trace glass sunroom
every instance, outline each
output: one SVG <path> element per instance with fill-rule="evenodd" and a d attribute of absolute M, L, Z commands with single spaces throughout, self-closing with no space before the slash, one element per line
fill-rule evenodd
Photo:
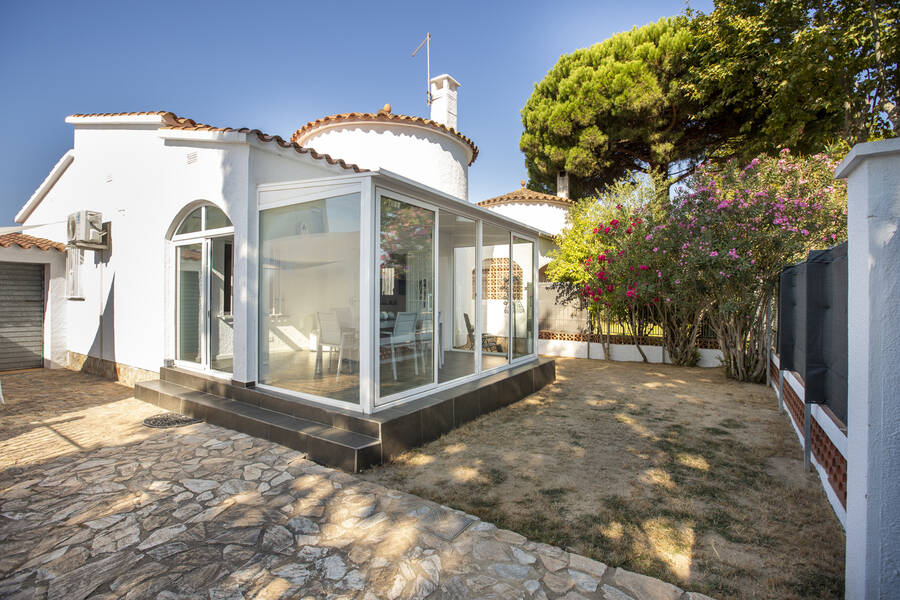
<path fill-rule="evenodd" d="M 536 289 L 538 230 L 382 170 L 350 176 L 259 186 L 257 196 L 258 222 L 257 253 L 249 253 L 249 273 L 258 272 L 255 378 L 257 388 L 309 401 L 370 414 L 536 360 L 537 293 Z"/>

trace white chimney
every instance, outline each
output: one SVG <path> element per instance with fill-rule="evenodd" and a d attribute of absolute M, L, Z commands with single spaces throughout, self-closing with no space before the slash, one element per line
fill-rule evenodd
<path fill-rule="evenodd" d="M 458 87 L 461 85 L 448 74 L 443 74 L 430 79 L 431 107 L 431 120 L 442 124 L 457 130 L 458 115 L 457 106 Z"/>
<path fill-rule="evenodd" d="M 566 171 L 559 171 L 557 175 L 557 183 L 556 196 L 569 199 L 569 180 L 568 175 Z"/>

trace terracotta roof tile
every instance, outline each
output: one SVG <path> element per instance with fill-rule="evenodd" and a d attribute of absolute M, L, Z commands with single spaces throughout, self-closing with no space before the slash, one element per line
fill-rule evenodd
<path fill-rule="evenodd" d="M 381 122 L 393 122 L 406 123 L 426 126 L 455 136 L 468 145 L 472 151 L 472 157 L 468 164 L 471 165 L 477 158 L 479 150 L 473 141 L 453 128 L 429 119 L 413 116 L 394 114 L 386 110 L 381 110 L 377 113 L 366 113 L 352 112 L 326 116 L 309 122 L 298 130 L 292 135 L 291 140 L 297 142 L 309 133 L 322 126 L 336 123 L 358 121 Z"/>
<path fill-rule="evenodd" d="M 166 113 L 162 116 L 167 123 L 162 129 L 178 130 L 234 132 L 256 136 L 260 142 L 273 142 L 284 148 L 292 148 L 297 152 L 303 154 L 309 154 L 313 159 L 324 160 L 330 164 L 336 164 L 343 168 L 357 172 L 368 171 L 354 164 L 346 162 L 342 159 L 336 159 L 327 154 L 321 154 L 310 148 L 304 147 L 292 141 L 287 141 L 277 135 L 269 135 L 257 129 L 243 128 L 221 127 L 198 123 L 191 119 L 179 117 L 173 113 Z"/>
<path fill-rule="evenodd" d="M 168 111 L 145 111 L 143 112 L 127 112 L 105 113 L 87 113 L 83 114 L 81 113 L 69 115 L 72 117 L 86 118 L 91 117 L 105 117 L 128 116 L 143 116 L 158 115 L 160 116 L 170 114 Z"/>
<path fill-rule="evenodd" d="M 44 251 L 48 251 L 54 249 L 60 252 L 64 252 L 66 248 L 65 244 L 42 238 L 35 237 L 21 233 L 9 233 L 0 235 L 0 247 L 8 248 L 14 245 L 26 249 L 34 247 Z"/>
<path fill-rule="evenodd" d="M 284 148 L 292 148 L 300 154 L 309 154 L 313 159 L 324 160 L 330 164 L 338 165 L 343 168 L 357 172 L 368 171 L 354 164 L 348 163 L 341 159 L 336 159 L 326 154 L 321 154 L 310 148 L 306 148 L 296 143 L 287 141 L 279 136 L 267 134 L 257 129 L 224 127 L 216 127 L 211 125 L 200 123 L 188 118 L 180 117 L 169 111 L 147 111 L 143 112 L 131 112 L 74 114 L 70 117 L 107 117 L 130 116 L 149 116 L 153 115 L 162 117 L 164 125 L 161 129 L 226 132 L 234 131 L 238 133 L 255 135 L 260 142 L 273 142 Z"/>
<path fill-rule="evenodd" d="M 567 208 L 573 205 L 574 201 L 570 199 L 548 194 L 538 192 L 525 188 L 523 183 L 521 189 L 499 196 L 478 202 L 478 206 L 487 207 L 508 204 L 549 204 Z"/>

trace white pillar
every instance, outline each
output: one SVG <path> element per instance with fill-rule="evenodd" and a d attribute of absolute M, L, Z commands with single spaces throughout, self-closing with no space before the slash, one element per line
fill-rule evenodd
<path fill-rule="evenodd" d="M 895 598 L 900 588 L 900 311 L 896 310 L 900 302 L 900 138 L 856 145 L 837 169 L 835 177 L 848 179 L 848 344 L 848 449 L 846 583 L 846 598 Z"/>

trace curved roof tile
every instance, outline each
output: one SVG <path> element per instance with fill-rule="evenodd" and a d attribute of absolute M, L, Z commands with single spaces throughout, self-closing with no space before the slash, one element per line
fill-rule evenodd
<path fill-rule="evenodd" d="M 14 245 L 18 246 L 24 249 L 28 249 L 35 247 L 43 251 L 56 250 L 60 252 L 64 252 L 66 248 L 65 244 L 59 243 L 48 239 L 35 237 L 21 233 L 7 233 L 0 236 L 0 247 L 8 248 Z"/>
<path fill-rule="evenodd" d="M 472 157 L 468 164 L 471 165 L 477 158 L 479 151 L 476 145 L 471 139 L 452 128 L 438 122 L 420 117 L 390 113 L 386 110 L 381 110 L 377 113 L 368 113 L 352 112 L 326 116 L 309 122 L 300 128 L 292 135 L 291 140 L 296 143 L 302 137 L 320 127 L 326 125 L 343 122 L 363 121 L 412 124 L 426 126 L 451 135 L 455 136 L 470 147 L 472 151 Z"/>
<path fill-rule="evenodd" d="M 488 207 L 507 204 L 548 204 L 567 208 L 573 205 L 574 201 L 568 198 L 538 192 L 526 188 L 522 182 L 523 187 L 518 190 L 499 196 L 481 201 L 476 204 L 482 207 Z"/>

